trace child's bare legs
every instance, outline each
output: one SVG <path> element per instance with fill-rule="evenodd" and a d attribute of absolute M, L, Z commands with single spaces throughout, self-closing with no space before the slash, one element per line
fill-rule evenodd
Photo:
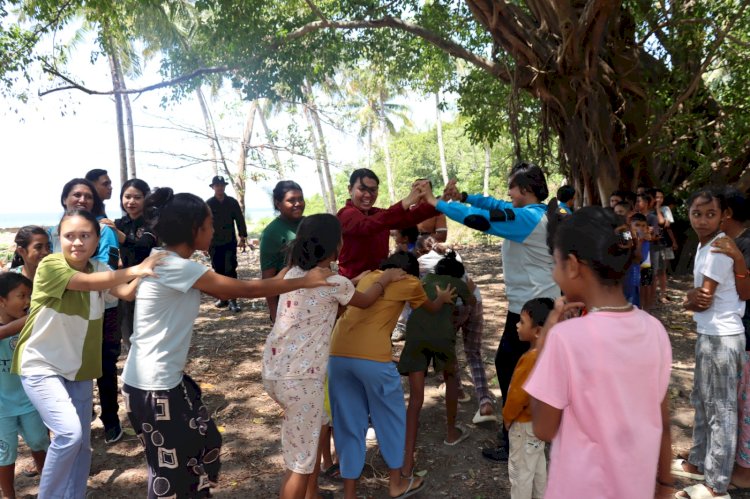
<path fill-rule="evenodd" d="M 294 472 L 290 470 L 286 470 L 285 474 L 282 480 L 279 496 L 280 499 L 300 499 L 304 498 L 308 487 L 309 474 L 302 474 Z"/>
<path fill-rule="evenodd" d="M 659 298 L 660 303 L 668 303 L 667 292 L 667 278 L 666 269 L 661 269 L 656 276 L 658 291 L 661 295 L 660 300 Z"/>
<path fill-rule="evenodd" d="M 356 489 L 357 479 L 345 479 L 343 480 L 344 484 L 344 495 L 345 499 L 357 499 L 356 493 Z M 399 472 L 400 474 L 400 469 Z"/>
<path fill-rule="evenodd" d="M 450 443 L 456 441 L 461 437 L 462 433 L 456 426 L 457 409 L 459 392 L 458 379 L 456 376 L 456 364 L 454 359 L 443 371 L 443 375 L 446 387 L 446 395 L 445 399 L 446 409 L 446 424 L 447 422 L 446 442 Z"/>
<path fill-rule="evenodd" d="M 334 465 L 334 459 L 333 459 L 331 443 L 332 429 L 330 425 L 323 425 L 321 432 L 320 440 L 320 444 L 322 457 L 322 469 L 327 470 Z"/>
<path fill-rule="evenodd" d="M 389 469 L 389 495 L 393 498 L 400 496 L 405 493 L 409 489 L 413 490 L 418 488 L 421 486 L 423 479 L 419 477 L 414 477 L 406 478 L 401 475 L 401 469 Z M 349 499 L 348 495 L 345 499 Z"/>
<path fill-rule="evenodd" d="M 40 477 L 43 470 L 44 464 L 46 457 L 46 451 L 42 450 L 43 451 L 33 451 L 31 452 L 35 465 L 37 471 Z"/>
<path fill-rule="evenodd" d="M 9 464 L 11 465 L 0 466 L 0 490 L 2 493 L 2 497 L 6 498 L 15 499 L 14 481 L 15 469 L 15 464 Z"/>
<path fill-rule="evenodd" d="M 421 371 L 409 373 L 410 394 L 406 417 L 406 429 L 405 452 L 404 460 L 401 471 L 404 476 L 411 476 L 414 470 L 414 459 L 419 422 L 419 417 L 424 399 L 425 373 Z"/>

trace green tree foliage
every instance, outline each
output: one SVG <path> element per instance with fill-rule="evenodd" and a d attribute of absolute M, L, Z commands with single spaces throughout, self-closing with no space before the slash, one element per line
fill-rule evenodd
<path fill-rule="evenodd" d="M 159 46 L 165 85 L 175 85 L 177 98 L 211 75 L 224 74 L 249 98 L 300 98 L 305 79 L 314 85 L 333 78 L 340 69 L 370 64 L 391 83 L 425 92 L 453 89 L 459 92 L 470 138 L 476 143 L 494 143 L 512 136 L 513 157 L 534 158 L 566 174 L 590 202 L 606 196 L 609 190 L 645 182 L 686 189 L 695 184 L 720 179 L 739 180 L 742 187 L 750 187 L 750 173 L 745 173 L 750 155 L 748 104 L 750 5 L 737 0 L 717 0 L 656 2 L 645 0 L 507 0 L 404 0 L 399 2 L 370 0 L 197 0 L 191 5 L 198 22 L 192 25 L 190 47 L 164 36 Z M 111 22 L 130 36 L 148 38 L 152 33 L 138 32 L 118 12 L 134 13 L 155 5 L 174 13 L 181 1 L 94 1 L 85 4 L 99 22 Z M 42 33 L 66 20 L 58 12 L 80 2 L 36 1 L 26 12 Z M 30 50 L 18 50 L 0 68 L 4 81 L 25 67 L 24 59 L 36 57 Z M 3 22 L 0 46 L 22 47 L 29 31 L 17 30 Z M 1 9 L 18 3 L 0 0 Z"/>

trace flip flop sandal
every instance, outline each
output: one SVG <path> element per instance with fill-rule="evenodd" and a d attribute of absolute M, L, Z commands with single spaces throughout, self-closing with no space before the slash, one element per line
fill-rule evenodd
<path fill-rule="evenodd" d="M 423 481 L 416 487 L 412 489 L 415 478 L 412 476 L 409 480 L 409 484 L 406 490 L 401 495 L 395 496 L 389 496 L 393 499 L 404 499 L 420 492 L 425 488 L 425 482 Z"/>
<path fill-rule="evenodd" d="M 495 414 L 483 415 L 481 413 L 481 408 L 477 410 L 477 411 L 472 420 L 472 424 L 495 423 L 499 422 Z"/>
<path fill-rule="evenodd" d="M 457 427 L 462 433 L 460 437 L 454 441 L 453 442 L 449 442 L 446 440 L 444 440 L 444 444 L 448 446 L 455 446 L 462 442 L 468 438 L 470 434 L 469 429 L 464 427 L 456 425 L 458 426 Z"/>
<path fill-rule="evenodd" d="M 718 496 L 714 496 L 705 484 L 700 483 L 686 488 L 676 493 L 674 498 L 681 499 L 731 499 L 730 494 L 725 494 Z"/>
<path fill-rule="evenodd" d="M 683 459 L 674 459 L 672 461 L 670 470 L 673 475 L 694 480 L 698 480 L 701 481 L 705 479 L 704 474 L 694 473 L 684 470 L 683 463 L 686 463 L 687 461 Z"/>
<path fill-rule="evenodd" d="M 341 479 L 339 463 L 335 463 L 328 468 L 322 472 L 322 476 L 327 479 L 337 481 L 341 481 Z"/>

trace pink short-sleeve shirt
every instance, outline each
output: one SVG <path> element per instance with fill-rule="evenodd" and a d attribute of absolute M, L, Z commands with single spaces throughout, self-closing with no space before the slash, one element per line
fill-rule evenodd
<path fill-rule="evenodd" d="M 628 312 L 598 312 L 559 323 L 551 329 L 533 372 L 524 387 L 529 395 L 562 411 L 560 427 L 552 442 L 546 499 L 579 497 L 620 498 L 653 498 L 662 427 L 661 406 L 668 387 L 671 368 L 671 347 L 667 333 L 659 320 L 638 309 Z"/>

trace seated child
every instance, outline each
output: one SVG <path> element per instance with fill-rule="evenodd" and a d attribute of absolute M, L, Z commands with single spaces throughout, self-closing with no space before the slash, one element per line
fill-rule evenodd
<path fill-rule="evenodd" d="M 514 370 L 503 412 L 504 425 L 509 434 L 509 452 L 508 471 L 511 484 L 511 499 L 522 499 L 541 498 L 545 491 L 547 474 L 545 453 L 545 443 L 534 435 L 531 419 L 530 397 L 523 387 L 536 362 L 538 352 L 536 344 L 548 315 L 554 306 L 553 300 L 546 298 L 535 298 L 525 303 L 522 309 L 517 327 L 519 339 L 530 343 L 530 348 L 519 360 Z"/>
<path fill-rule="evenodd" d="M 450 446 L 458 444 L 468 436 L 468 431 L 456 428 L 456 421 L 458 397 L 458 386 L 456 374 L 456 356 L 455 352 L 456 330 L 451 320 L 455 306 L 453 301 L 444 304 L 438 313 L 432 314 L 423 309 L 416 309 L 409 318 L 406 331 L 406 342 L 398 364 L 400 374 L 409 376 L 410 394 L 407 412 L 407 421 L 404 465 L 402 469 L 408 477 L 413 471 L 416 442 L 420 411 L 424 400 L 425 374 L 431 362 L 436 372 L 442 371 L 446 386 L 447 433 L 444 443 Z M 452 286 L 465 303 L 473 304 L 475 300 L 466 283 L 461 279 L 465 272 L 463 264 L 456 259 L 456 254 L 451 251 L 435 266 L 435 273 L 428 274 L 421 280 L 425 292 L 430 298 L 435 299 L 438 287 Z"/>
<path fill-rule="evenodd" d="M 2 497 L 15 498 L 14 480 L 19 432 L 30 448 L 37 470 L 41 474 L 49 442 L 48 432 L 41 418 L 28 398 L 22 386 L 19 376 L 10 372 L 10 368 L 19 330 L 11 332 L 4 329 L 0 341 L 0 489 Z M 0 274 L 0 325 L 4 325 L 26 316 L 29 305 L 32 285 L 31 281 L 20 273 L 9 272 Z"/>

